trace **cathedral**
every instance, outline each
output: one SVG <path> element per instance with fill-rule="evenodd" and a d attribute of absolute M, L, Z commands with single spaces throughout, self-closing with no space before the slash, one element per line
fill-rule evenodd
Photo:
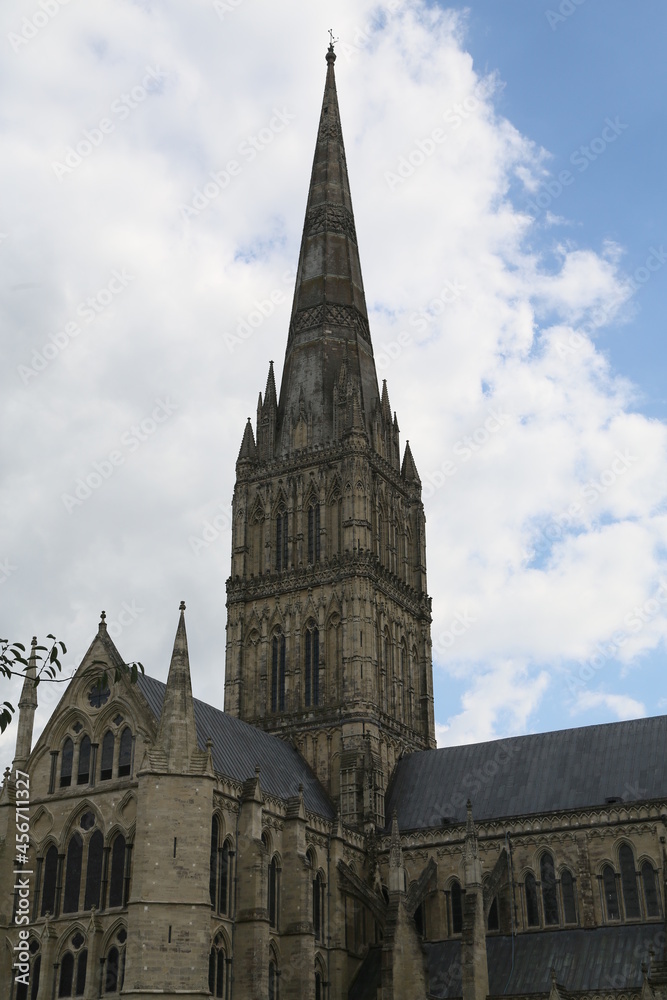
<path fill-rule="evenodd" d="M 280 390 L 271 363 L 255 421 L 243 429 L 234 489 L 223 710 L 193 699 L 184 603 L 180 608 L 167 684 L 143 674 L 131 685 L 102 616 L 90 647 L 40 737 L 33 743 L 36 659 L 33 654 L 19 705 L 15 756 L 0 791 L 0 996 L 5 1000 L 157 998 L 164 1000 L 476 1000 L 504 996 L 529 1000 L 666 998 L 665 889 L 667 818 L 667 716 L 436 749 L 424 514 L 420 478 L 408 443 L 402 446 L 386 383 L 378 385 L 364 292 L 330 47 Z"/>

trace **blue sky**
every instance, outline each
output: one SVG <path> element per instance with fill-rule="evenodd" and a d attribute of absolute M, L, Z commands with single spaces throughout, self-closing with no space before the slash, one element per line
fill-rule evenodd
<path fill-rule="evenodd" d="M 215 705 L 223 703 L 225 580 L 230 564 L 229 511 L 240 439 L 273 357 L 279 380 L 322 90 L 329 26 L 338 37 L 337 82 L 375 356 L 424 483 L 438 739 L 457 743 L 646 715 L 667 710 L 663 668 L 667 620 L 661 580 L 667 580 L 667 411 L 663 381 L 667 226 L 664 192 L 666 9 L 656 0 L 632 6 L 615 0 L 514 0 L 437 6 L 424 0 L 338 0 L 310 6 L 299 0 L 194 0 L 189 4 L 100 0 L 94 5 L 65 4 L 43 25 L 25 29 L 33 9 L 6 3 L 0 12 L 0 121 L 4 152 L 0 168 L 0 296 L 2 463 L 0 546 L 0 634 L 24 639 L 52 632 L 68 643 L 67 670 L 77 667 L 104 608 L 122 656 L 165 678 L 180 600 L 186 599 L 194 692 Z M 276 306 L 244 337 L 259 300 Z M 38 727 L 55 705 L 56 693 L 42 691 Z M 265 137 L 250 155 L 250 137 Z M 8 757 L 12 733 L 0 745 Z"/>

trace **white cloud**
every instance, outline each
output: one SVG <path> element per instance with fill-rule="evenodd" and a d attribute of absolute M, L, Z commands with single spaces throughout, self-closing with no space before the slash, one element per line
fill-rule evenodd
<path fill-rule="evenodd" d="M 608 694 L 597 692 L 582 692 L 571 712 L 572 715 L 603 707 L 613 714 L 619 721 L 644 717 L 647 711 L 643 704 L 630 696 L 615 694 Z"/>

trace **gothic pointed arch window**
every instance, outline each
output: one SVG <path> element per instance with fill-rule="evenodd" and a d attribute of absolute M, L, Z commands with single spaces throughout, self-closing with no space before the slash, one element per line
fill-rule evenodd
<path fill-rule="evenodd" d="M 306 707 L 319 705 L 319 630 L 315 622 L 312 620 L 307 623 L 305 634 L 304 695 Z"/>
<path fill-rule="evenodd" d="M 393 675 L 392 650 L 392 645 L 389 630 L 386 626 L 383 635 L 383 662 L 385 674 L 386 696 L 386 701 L 385 710 L 395 712 L 395 679 Z"/>
<path fill-rule="evenodd" d="M 536 927 L 540 925 L 539 907 L 536 880 L 531 871 L 525 877 L 524 884 L 526 907 L 526 922 L 528 927 Z"/>
<path fill-rule="evenodd" d="M 28 947 L 30 968 L 28 982 L 22 982 L 17 985 L 15 996 L 15 1000 L 37 1000 L 41 969 L 41 961 L 40 944 L 37 939 L 33 938 L 29 942 Z"/>
<path fill-rule="evenodd" d="M 216 936 L 212 945 L 209 958 L 209 991 L 212 997 L 218 1000 L 225 997 L 226 993 L 226 985 L 227 959 L 225 941 L 223 935 L 219 933 Z"/>
<path fill-rule="evenodd" d="M 87 862 L 84 907 L 84 911 L 89 911 L 94 907 L 98 911 L 100 907 L 100 897 L 103 863 L 104 841 L 103 835 L 99 830 L 95 830 L 89 840 Z"/>
<path fill-rule="evenodd" d="M 660 899 L 658 892 L 656 874 L 652 865 L 648 860 L 643 862 L 641 869 L 641 875 L 644 897 L 646 916 L 650 918 L 661 916 Z"/>
<path fill-rule="evenodd" d="M 323 1000 L 323 977 L 321 971 L 317 970 L 315 974 L 315 1000 Z"/>
<path fill-rule="evenodd" d="M 83 851 L 83 842 L 80 834 L 76 831 L 71 837 L 69 841 L 66 858 L 66 866 L 63 909 L 63 913 L 69 913 L 78 912 L 82 869 Z"/>
<path fill-rule="evenodd" d="M 123 907 L 126 903 L 126 839 L 120 832 L 114 839 L 111 850 L 111 858 L 109 888 L 109 907 Z"/>
<path fill-rule="evenodd" d="M 72 773 L 74 746 L 71 738 L 67 737 L 64 741 L 62 749 L 61 759 L 60 786 L 62 788 L 70 786 L 72 781 Z"/>
<path fill-rule="evenodd" d="M 571 872 L 567 869 L 562 869 L 560 878 L 563 909 L 563 922 L 566 924 L 573 924 L 577 923 L 577 916 L 575 886 L 575 882 Z"/>
<path fill-rule="evenodd" d="M 118 777 L 126 777 L 131 775 L 132 765 L 132 733 L 130 727 L 126 727 L 121 731 L 120 739 L 118 765 Z"/>
<path fill-rule="evenodd" d="M 460 882 L 455 878 L 451 884 L 450 890 L 451 896 L 451 925 L 453 934 L 458 934 L 462 933 L 463 920 L 462 905 L 462 891 Z"/>
<path fill-rule="evenodd" d="M 285 711 L 286 703 L 286 643 L 285 636 L 281 630 L 277 630 L 272 637 L 271 658 L 271 712 Z"/>
<path fill-rule="evenodd" d="M 402 722 L 406 725 L 412 724 L 409 716 L 409 698 L 410 680 L 409 659 L 406 641 L 402 639 L 400 651 L 401 689 Z"/>
<path fill-rule="evenodd" d="M 269 1000 L 279 1000 L 279 976 L 278 967 L 273 953 L 269 962 L 268 983 L 268 994 Z"/>
<path fill-rule="evenodd" d="M 232 878 L 231 867 L 234 855 L 231 842 L 227 839 L 221 848 L 220 855 L 219 898 L 218 905 L 218 909 L 221 914 L 227 915 L 231 915 L 231 900 Z"/>
<path fill-rule="evenodd" d="M 633 851 L 629 844 L 623 843 L 619 850 L 619 860 L 625 919 L 639 919 L 641 915 L 635 860 Z"/>
<path fill-rule="evenodd" d="M 278 924 L 279 904 L 279 867 L 277 858 L 274 854 L 269 863 L 268 871 L 267 904 L 270 928 L 277 928 Z"/>
<path fill-rule="evenodd" d="M 88 953 L 86 949 L 80 947 L 84 942 L 83 936 L 79 933 L 74 936 L 73 941 L 78 943 L 78 951 L 67 951 L 62 955 L 60 963 L 60 973 L 58 983 L 58 998 L 70 998 L 83 997 L 85 992 Z"/>
<path fill-rule="evenodd" d="M 324 941 L 324 900 L 325 896 L 324 887 L 324 878 L 322 873 L 319 871 L 315 873 L 312 884 L 312 912 L 314 935 L 316 941 Z"/>
<path fill-rule="evenodd" d="M 219 830 L 220 826 L 217 816 L 212 817 L 210 856 L 209 890 L 211 907 L 215 910 L 218 897 L 218 862 Z"/>
<path fill-rule="evenodd" d="M 540 861 L 540 872 L 544 920 L 545 926 L 554 926 L 560 924 L 559 915 L 555 869 L 553 856 L 547 851 L 542 854 Z"/>
<path fill-rule="evenodd" d="M 307 507 L 307 560 L 309 565 L 314 565 L 320 561 L 320 506 L 317 498 L 313 496 L 309 501 Z"/>
<path fill-rule="evenodd" d="M 613 868 L 610 864 L 605 864 L 602 870 L 601 877 L 602 888 L 605 907 L 605 913 L 607 921 L 616 921 L 620 919 L 620 912 L 616 879 L 616 875 Z"/>
<path fill-rule="evenodd" d="M 265 533 L 265 525 L 266 519 L 264 509 L 258 500 L 251 515 L 250 528 L 251 566 L 251 572 L 255 575 L 259 576 L 263 573 L 264 569 Z"/>
<path fill-rule="evenodd" d="M 275 555 L 275 567 L 278 572 L 284 571 L 288 569 L 288 515 L 284 503 L 280 503 L 276 514 L 275 535 L 276 540 Z"/>
<path fill-rule="evenodd" d="M 337 482 L 331 493 L 328 505 L 328 552 L 329 558 L 341 556 L 343 546 L 342 541 L 343 537 L 342 516 L 342 498 L 339 484 Z"/>
<path fill-rule="evenodd" d="M 114 734 L 111 730 L 107 730 L 103 736 L 100 769 L 100 781 L 111 780 L 113 773 L 115 738 Z"/>
<path fill-rule="evenodd" d="M 58 860 L 58 851 L 55 845 L 51 845 L 47 851 L 45 857 L 41 909 L 40 916 L 45 916 L 47 912 L 54 916 L 56 907 L 56 895 Z"/>
<path fill-rule="evenodd" d="M 77 785 L 88 785 L 90 778 L 91 744 L 91 741 L 88 735 L 84 735 L 80 742 L 77 779 Z"/>
<path fill-rule="evenodd" d="M 121 926 L 104 960 L 104 994 L 113 994 L 122 992 L 124 983 L 127 931 Z"/>

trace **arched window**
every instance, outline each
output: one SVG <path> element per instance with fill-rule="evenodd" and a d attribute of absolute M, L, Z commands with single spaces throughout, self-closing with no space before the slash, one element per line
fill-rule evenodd
<path fill-rule="evenodd" d="M 305 706 L 317 706 L 319 702 L 319 631 L 314 622 L 307 625 L 305 636 Z"/>
<path fill-rule="evenodd" d="M 285 710 L 286 653 L 285 636 L 281 631 L 273 635 L 272 646 L 271 689 L 271 708 L 273 712 Z"/>
<path fill-rule="evenodd" d="M 132 734 L 129 727 L 125 727 L 121 733 L 120 740 L 118 767 L 118 778 L 131 775 L 132 751 Z"/>
<path fill-rule="evenodd" d="M 90 775 L 91 741 L 85 734 L 80 743 L 78 767 L 77 782 L 78 785 L 84 785 L 89 783 Z"/>
<path fill-rule="evenodd" d="M 108 729 L 103 738 L 102 745 L 100 776 L 100 781 L 111 780 L 113 771 L 114 743 L 115 741 L 113 732 Z"/>
<path fill-rule="evenodd" d="M 386 677 L 386 681 L 387 701 L 390 702 L 392 711 L 395 711 L 395 687 L 392 666 L 392 648 L 389 634 L 389 630 L 385 628 L 383 639 L 383 658 Z M 390 705 L 385 705 L 386 710 Z"/>
<path fill-rule="evenodd" d="M 109 951 L 106 958 L 105 993 L 111 993 L 118 992 L 120 988 L 119 978 L 120 966 L 120 955 L 117 947 L 113 946 Z"/>
<path fill-rule="evenodd" d="M 268 876 L 268 910 L 270 927 L 277 928 L 278 912 L 278 895 L 279 891 L 278 878 L 278 866 L 276 857 L 274 856 L 269 863 Z"/>
<path fill-rule="evenodd" d="M 645 861 L 641 867 L 641 872 L 644 894 L 646 913 L 647 917 L 656 917 L 660 916 L 660 906 L 655 874 L 655 872 L 649 861 Z"/>
<path fill-rule="evenodd" d="M 568 869 L 564 869 L 561 874 L 561 888 L 562 894 L 564 923 L 569 924 L 573 924 L 577 922 L 575 893 L 574 880 L 572 874 Z"/>
<path fill-rule="evenodd" d="M 608 864 L 603 867 L 602 874 L 602 883 L 605 905 L 606 917 L 608 921 L 620 920 L 620 914 L 616 881 L 616 876 L 613 868 Z"/>
<path fill-rule="evenodd" d="M 409 681 L 408 656 L 405 641 L 401 642 L 400 655 L 401 681 L 402 723 L 407 725 L 410 721 L 408 717 Z"/>
<path fill-rule="evenodd" d="M 259 503 L 258 503 L 252 516 L 251 527 L 252 568 L 252 572 L 256 575 L 262 575 L 264 567 L 264 537 L 265 515 L 264 511 Z M 238 544 L 243 544 L 242 539 Z"/>
<path fill-rule="evenodd" d="M 278 979 L 278 971 L 275 963 L 272 959 L 269 963 L 268 992 L 269 1000 L 279 1000 Z"/>
<path fill-rule="evenodd" d="M 275 565 L 278 572 L 288 569 L 288 516 L 285 507 L 281 506 L 278 511 L 276 518 L 276 556 Z"/>
<path fill-rule="evenodd" d="M 316 970 L 315 979 L 315 1000 L 323 1000 L 323 985 L 322 976 L 320 972 Z"/>
<path fill-rule="evenodd" d="M 452 933 L 457 934 L 462 933 L 462 926 L 463 922 L 462 913 L 462 892 L 459 880 L 454 880 L 451 884 Z"/>
<path fill-rule="evenodd" d="M 313 879 L 312 887 L 313 891 L 313 923 L 315 939 L 317 941 L 323 940 L 324 930 L 324 880 L 321 873 L 318 871 Z"/>
<path fill-rule="evenodd" d="M 127 938 L 127 932 L 125 928 L 121 928 L 116 935 L 116 941 L 107 953 L 105 961 L 104 988 L 104 993 L 121 993 L 124 983 L 125 961 L 125 945 Z"/>
<path fill-rule="evenodd" d="M 111 868 L 109 890 L 109 907 L 119 907 L 124 905 L 125 860 L 126 854 L 126 843 L 123 834 L 118 834 L 113 843 L 111 855 Z"/>
<path fill-rule="evenodd" d="M 339 556 L 342 551 L 342 502 L 340 492 L 337 487 L 333 492 L 329 504 L 329 557 Z"/>
<path fill-rule="evenodd" d="M 53 917 L 55 914 L 55 904 L 57 877 L 58 859 L 58 852 L 56 847 L 52 845 L 48 850 L 45 857 L 41 912 L 41 916 L 45 916 L 48 911 Z"/>
<path fill-rule="evenodd" d="M 210 870 L 209 887 L 211 908 L 215 908 L 218 895 L 218 855 L 219 833 L 219 823 L 217 817 L 214 816 L 212 820 L 210 856 Z"/>
<path fill-rule="evenodd" d="M 226 955 L 224 945 L 224 940 L 221 934 L 218 934 L 215 939 L 209 957 L 209 991 L 214 998 L 222 998 L 225 996 L 226 968 Z"/>
<path fill-rule="evenodd" d="M 524 884 L 526 900 L 526 914 L 527 926 L 532 927 L 539 926 L 540 922 L 536 881 L 533 873 L 527 873 Z"/>
<path fill-rule="evenodd" d="M 544 920 L 545 926 L 551 926 L 560 924 L 559 915 L 554 861 L 552 855 L 548 852 L 544 852 L 540 861 L 540 870 L 543 906 Z"/>
<path fill-rule="evenodd" d="M 84 910 L 89 911 L 94 906 L 98 911 L 100 906 L 100 894 L 102 873 L 104 840 L 102 833 L 97 829 L 89 840 L 85 891 Z"/>
<path fill-rule="evenodd" d="M 83 949 L 76 958 L 70 951 L 65 952 L 61 958 L 58 994 L 58 998 L 83 997 L 85 990 L 87 963 L 87 950 Z"/>
<path fill-rule="evenodd" d="M 230 871 L 231 853 L 229 840 L 224 842 L 220 855 L 220 871 L 219 894 L 219 912 L 226 915 L 230 913 L 230 890 L 231 884 Z"/>
<path fill-rule="evenodd" d="M 60 787 L 68 787 L 71 785 L 73 760 L 73 742 L 71 738 L 67 737 L 63 744 L 61 760 Z"/>
<path fill-rule="evenodd" d="M 67 852 L 63 913 L 77 912 L 79 908 L 80 887 L 82 870 L 83 845 L 82 838 L 78 833 L 74 833 L 70 839 Z"/>
<path fill-rule="evenodd" d="M 320 561 L 320 507 L 318 501 L 314 500 L 309 503 L 307 514 L 307 536 L 308 564 L 313 565 Z"/>
<path fill-rule="evenodd" d="M 631 847 L 627 844 L 622 844 L 619 851 L 619 859 L 625 916 L 628 919 L 637 919 L 641 916 L 634 856 Z"/>

